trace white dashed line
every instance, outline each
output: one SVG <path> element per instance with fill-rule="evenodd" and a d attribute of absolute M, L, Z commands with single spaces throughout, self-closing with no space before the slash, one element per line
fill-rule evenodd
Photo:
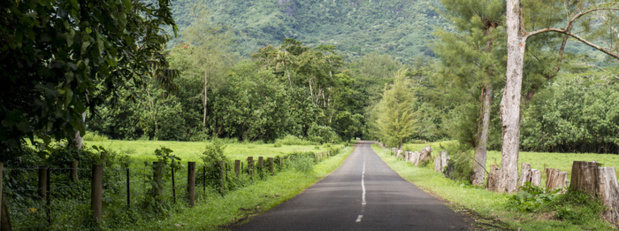
<path fill-rule="evenodd" d="M 365 157 L 363 163 L 362 177 L 361 181 L 362 191 L 362 201 L 361 206 L 362 204 L 361 213 L 362 214 L 364 213 L 364 208 L 366 204 L 366 192 L 364 180 L 365 172 Z M 356 220 L 357 223 L 361 222 L 363 215 L 361 215 L 360 214 Z"/>

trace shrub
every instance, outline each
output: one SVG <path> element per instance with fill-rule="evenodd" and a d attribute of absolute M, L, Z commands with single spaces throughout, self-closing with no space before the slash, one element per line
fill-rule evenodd
<path fill-rule="evenodd" d="M 521 187 L 521 191 L 514 195 L 510 197 L 507 205 L 509 209 L 518 210 L 522 212 L 534 212 L 539 211 L 548 207 L 558 195 L 558 191 L 554 191 L 548 192 L 543 188 L 537 186 L 533 186 L 528 182 L 523 186 Z"/>
<path fill-rule="evenodd" d="M 308 136 L 311 141 L 319 143 L 327 143 L 332 141 L 339 142 L 340 139 L 332 128 L 328 126 L 321 126 L 316 124 L 312 124 L 308 131 Z"/>
<path fill-rule="evenodd" d="M 83 136 L 83 140 L 86 141 L 108 141 L 109 139 L 107 136 L 100 134 L 96 131 L 92 132 L 88 132 Z"/>
<path fill-rule="evenodd" d="M 209 182 L 210 186 L 217 190 L 221 194 L 223 195 L 224 191 L 221 191 L 221 172 L 219 163 L 220 161 L 225 163 L 229 161 L 224 152 L 227 146 L 224 144 L 224 140 L 218 139 L 214 139 L 210 142 L 205 145 L 205 151 L 201 154 L 201 158 L 206 167 L 207 175 L 207 182 Z"/>

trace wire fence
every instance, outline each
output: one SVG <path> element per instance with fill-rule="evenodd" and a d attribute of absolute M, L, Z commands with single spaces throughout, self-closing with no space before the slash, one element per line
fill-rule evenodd
<path fill-rule="evenodd" d="M 195 195 L 193 200 L 201 201 L 207 199 L 207 195 L 216 192 L 223 196 L 226 192 L 246 186 L 259 179 L 264 179 L 291 166 L 294 166 L 294 162 L 303 159 L 300 155 L 289 155 L 284 157 L 238 160 L 219 163 L 215 166 L 195 165 L 195 170 L 190 174 L 188 161 L 169 164 L 145 163 L 141 167 L 138 163 L 130 167 L 103 166 L 100 203 L 102 209 L 99 218 L 93 208 L 96 187 L 94 166 L 80 166 L 76 164 L 69 168 L 49 168 L 44 166 L 25 168 L 4 168 L 2 172 L 3 196 L 9 211 L 11 227 L 15 230 L 26 230 L 73 229 L 78 226 L 82 230 L 96 227 L 97 222 L 108 220 L 115 221 L 124 216 L 131 216 L 131 212 L 141 212 L 146 208 L 154 208 L 161 206 L 188 205 L 192 203 L 190 195 Z M 329 156 L 329 153 L 312 154 L 312 159 L 318 162 Z"/>

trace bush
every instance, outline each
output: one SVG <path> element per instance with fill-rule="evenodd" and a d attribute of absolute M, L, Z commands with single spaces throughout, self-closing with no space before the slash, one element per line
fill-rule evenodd
<path fill-rule="evenodd" d="M 339 142 L 340 140 L 339 136 L 335 133 L 331 127 L 327 126 L 321 126 L 316 124 L 312 124 L 308 131 L 308 136 L 311 141 L 319 143 L 328 143 L 332 141 Z"/>
<path fill-rule="evenodd" d="M 518 210 L 522 212 L 534 212 L 539 211 L 546 208 L 555 200 L 558 195 L 558 191 L 554 191 L 548 192 L 542 187 L 534 186 L 528 182 L 523 186 L 521 187 L 521 191 L 514 195 L 509 198 L 507 205 L 510 209 L 514 210 Z"/>
<path fill-rule="evenodd" d="M 96 131 L 92 132 L 88 132 L 82 137 L 84 141 L 108 141 L 109 139 L 107 136 L 100 134 Z"/>
<path fill-rule="evenodd" d="M 219 193 L 223 195 L 224 191 L 221 191 L 221 172 L 219 162 L 223 162 L 225 163 L 229 161 L 224 152 L 227 146 L 224 144 L 224 140 L 218 139 L 214 139 L 210 142 L 205 145 L 205 151 L 201 154 L 201 158 L 206 167 L 207 175 L 207 180 L 212 188 L 216 189 Z"/>

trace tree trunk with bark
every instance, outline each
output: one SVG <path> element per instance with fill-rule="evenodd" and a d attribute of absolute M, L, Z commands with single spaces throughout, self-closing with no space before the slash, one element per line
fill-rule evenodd
<path fill-rule="evenodd" d="M 203 108 L 203 131 L 205 131 L 206 127 L 207 108 L 208 100 L 208 93 L 207 95 L 208 89 L 208 67 L 209 66 L 205 65 L 204 80 L 204 85 L 203 89 L 204 93 Z"/>
<path fill-rule="evenodd" d="M 506 22 L 507 28 L 507 60 L 506 83 L 505 88 L 501 102 L 500 111 L 503 134 L 502 137 L 502 150 L 501 173 L 499 177 L 498 191 L 512 193 L 517 190 L 519 145 L 520 125 L 520 109 L 524 54 L 526 43 L 525 31 L 522 27 L 521 18 L 520 0 L 507 0 Z"/>
<path fill-rule="evenodd" d="M 491 103 L 493 91 L 492 84 L 487 84 L 482 90 L 482 97 L 483 101 L 482 108 L 482 119 L 481 124 L 480 131 L 478 135 L 478 143 L 475 149 L 474 177 L 473 181 L 473 185 L 479 186 L 483 185 L 486 172 L 487 172 L 485 168 L 486 164 L 487 154 L 487 144 L 489 127 L 490 119 L 490 113 Z"/>

